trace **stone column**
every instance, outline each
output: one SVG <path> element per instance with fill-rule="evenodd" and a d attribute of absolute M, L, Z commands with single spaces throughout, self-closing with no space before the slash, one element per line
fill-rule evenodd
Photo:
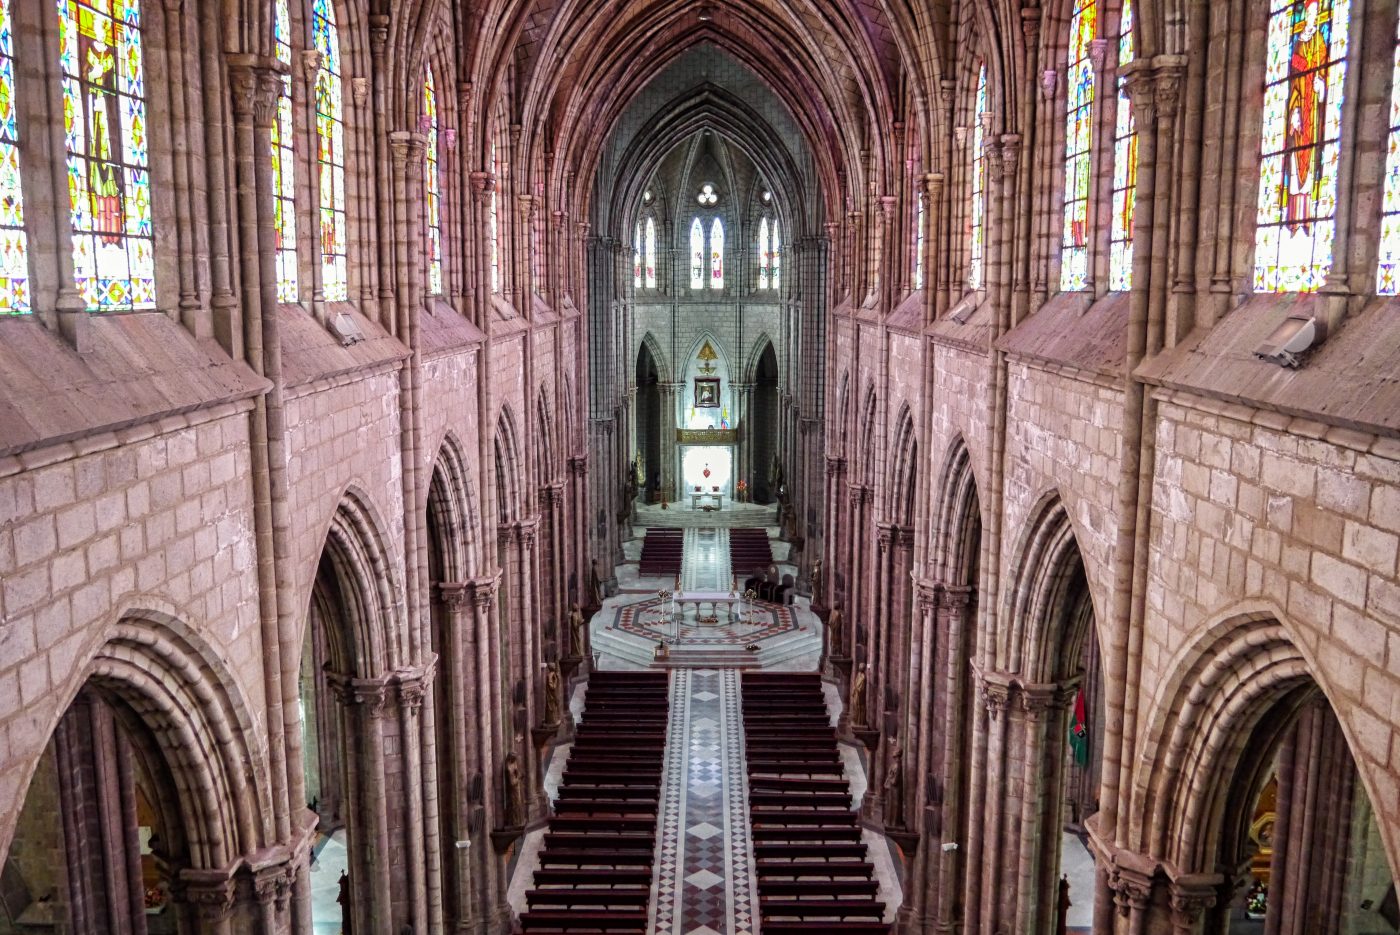
<path fill-rule="evenodd" d="M 967 677 L 970 655 L 967 650 L 967 635 L 976 626 L 971 614 L 973 587 L 944 585 L 938 591 L 937 630 L 943 636 L 941 658 L 944 664 L 942 749 L 940 757 L 941 775 L 935 774 L 941 785 L 941 815 L 938 823 L 942 839 L 966 848 L 968 841 L 957 841 L 964 813 L 971 808 L 971 788 L 964 788 L 964 770 L 968 768 L 966 745 L 970 725 L 966 716 L 975 706 L 969 698 L 971 686 Z M 961 899 L 962 869 L 968 859 L 958 850 L 940 854 L 931 902 L 936 909 L 937 924 L 940 931 L 952 931 L 956 921 L 952 912 Z"/>
<path fill-rule="evenodd" d="M 343 768 L 348 778 L 347 833 L 348 859 L 356 929 L 366 925 L 371 932 L 394 932 L 388 788 L 383 733 L 384 712 L 388 699 L 388 682 L 382 678 L 358 678 L 328 673 L 328 683 L 341 703 L 346 724 Z"/>
<path fill-rule="evenodd" d="M 685 384 L 680 382 L 659 383 L 661 415 L 660 433 L 661 489 L 665 492 L 667 500 L 673 503 L 681 499 L 682 495 L 678 461 L 678 447 L 676 439 L 677 413 L 677 400 L 684 394 Z"/>
<path fill-rule="evenodd" d="M 477 888 L 478 926 L 481 931 L 498 930 L 510 913 L 505 898 L 508 880 L 505 863 L 486 842 L 487 830 L 495 826 L 499 815 L 491 815 L 497 803 L 496 780 L 498 764 L 506 752 L 502 698 L 501 650 L 497 610 L 498 575 L 478 578 L 465 583 L 472 602 L 476 655 L 475 683 L 477 736 L 481 738 L 473 766 L 476 772 L 472 788 L 468 790 L 469 811 L 468 828 L 474 837 L 471 849 L 477 855 L 473 863 L 482 869 Z M 475 788 L 477 777 L 480 781 L 480 796 Z"/>
<path fill-rule="evenodd" d="M 965 902 L 969 916 L 966 927 L 967 932 L 996 931 L 1001 924 L 1011 924 L 1006 917 L 1011 915 L 1005 903 L 1008 894 L 1001 868 L 1003 805 L 1007 798 L 1007 778 L 1005 774 L 1005 750 L 1012 690 L 1009 679 L 1000 673 L 983 673 L 981 691 L 987 714 L 984 801 L 982 826 L 971 834 L 969 844 L 980 851 L 980 885 L 972 886 L 971 877 Z M 977 907 L 977 917 L 972 917 L 974 902 Z"/>

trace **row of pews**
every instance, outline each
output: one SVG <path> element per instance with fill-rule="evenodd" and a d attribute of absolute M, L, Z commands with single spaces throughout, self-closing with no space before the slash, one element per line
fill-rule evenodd
<path fill-rule="evenodd" d="M 766 935 L 827 932 L 889 933 L 889 926 L 881 922 L 886 907 L 877 898 L 878 886 L 857 821 L 818 674 L 744 672 L 741 679 L 751 821 L 762 932 Z"/>
<path fill-rule="evenodd" d="M 679 575 L 682 567 L 683 547 L 683 529 L 653 528 L 645 530 L 639 564 L 639 575 L 644 576 L 672 576 Z"/>
<path fill-rule="evenodd" d="M 664 672 L 594 672 L 589 679 L 583 717 L 567 761 L 531 890 L 526 895 L 528 909 L 520 918 L 522 931 L 530 933 L 646 933 L 668 714 L 668 674 Z"/>

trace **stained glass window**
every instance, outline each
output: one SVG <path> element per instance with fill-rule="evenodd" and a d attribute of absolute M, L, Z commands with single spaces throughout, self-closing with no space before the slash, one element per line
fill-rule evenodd
<path fill-rule="evenodd" d="M 704 288 L 704 238 L 703 227 L 698 217 L 693 220 L 690 231 L 691 274 L 690 281 L 691 289 L 696 290 Z"/>
<path fill-rule="evenodd" d="M 642 239 L 643 223 L 639 220 L 636 225 L 634 231 L 633 272 L 634 288 L 640 288 L 642 284 Z"/>
<path fill-rule="evenodd" d="M 644 281 L 646 288 L 653 289 L 657 287 L 656 266 L 656 227 L 654 218 L 648 217 L 645 223 L 643 243 L 644 269 L 645 276 Z"/>
<path fill-rule="evenodd" d="M 1086 289 L 1088 281 L 1088 217 L 1095 75 L 1089 47 L 1096 34 L 1097 20 L 1096 0 L 1075 0 L 1070 29 L 1067 80 L 1067 104 L 1065 150 L 1064 207 L 1061 264 L 1061 289 L 1065 291 Z"/>
<path fill-rule="evenodd" d="M 153 308 L 155 304 L 154 261 L 144 90 L 144 71 L 138 0 L 63 0 L 59 3 L 60 49 L 75 284 L 90 310 Z"/>
<path fill-rule="evenodd" d="M 499 238 L 498 198 L 500 186 L 502 185 L 501 168 L 497 147 L 493 140 L 491 152 L 491 160 L 494 184 L 490 193 L 488 213 L 489 262 L 491 291 L 498 294 L 501 290 Z"/>
<path fill-rule="evenodd" d="M 758 289 L 765 290 L 769 288 L 769 265 L 770 261 L 769 242 L 769 221 L 767 217 L 763 217 L 760 222 L 756 245 L 758 272 Z"/>
<path fill-rule="evenodd" d="M 979 65 L 972 129 L 971 199 L 970 204 L 968 287 L 972 289 L 982 289 L 985 279 L 985 220 L 986 198 L 986 142 L 989 111 L 986 64 Z"/>
<path fill-rule="evenodd" d="M 315 84 L 315 104 L 318 146 L 319 198 L 323 296 L 328 300 L 339 301 L 348 299 L 347 239 L 344 121 L 340 49 L 333 0 L 312 0 L 313 44 L 322 57 Z"/>
<path fill-rule="evenodd" d="M 774 217 L 771 228 L 770 257 L 771 287 L 775 290 L 780 289 L 781 253 L 779 226 L 779 221 Z"/>
<path fill-rule="evenodd" d="M 439 118 L 434 81 L 431 69 L 427 69 L 423 88 L 424 98 L 424 114 L 427 118 L 427 142 L 425 152 L 425 205 L 426 209 L 428 290 L 430 294 L 440 294 L 443 290 L 441 200 L 441 183 L 439 165 Z"/>
<path fill-rule="evenodd" d="M 1400 26 L 1398 26 L 1395 46 L 1389 121 L 1388 152 L 1385 171 L 1382 220 L 1377 281 L 1377 293 L 1385 295 L 1394 295 L 1400 292 Z"/>
<path fill-rule="evenodd" d="M 1110 235 L 1110 291 L 1128 291 L 1132 283 L 1133 241 L 1133 225 L 1138 154 L 1138 140 L 1131 103 L 1126 90 L 1126 79 L 1120 75 L 1117 80 L 1117 89 L 1112 200 L 1112 217 Z M 1119 72 L 1134 59 L 1132 1 L 1124 0 L 1121 14 L 1118 62 Z"/>
<path fill-rule="evenodd" d="M 1271 0 L 1268 26 L 1260 178 L 1255 250 L 1254 289 L 1266 292 L 1316 291 L 1331 270 L 1341 122 L 1351 0 Z"/>
<path fill-rule="evenodd" d="M 17 117 L 15 108 L 14 71 L 12 53 L 12 31 L 9 0 L 0 0 L 0 315 L 27 312 L 31 309 L 28 288 L 27 242 L 25 232 L 18 144 Z"/>
<path fill-rule="evenodd" d="M 295 161 L 291 77 L 285 73 L 271 134 L 274 210 L 275 254 L 279 302 L 294 302 L 298 300 L 298 273 L 295 192 Z M 290 68 L 292 62 L 291 27 L 288 0 L 277 0 L 274 34 L 277 59 Z"/>
<path fill-rule="evenodd" d="M 710 262 L 711 276 L 710 287 L 717 290 L 723 288 L 724 282 L 723 257 L 724 247 L 724 233 L 722 221 L 717 217 L 712 223 L 710 237 L 710 246 L 711 258 Z"/>

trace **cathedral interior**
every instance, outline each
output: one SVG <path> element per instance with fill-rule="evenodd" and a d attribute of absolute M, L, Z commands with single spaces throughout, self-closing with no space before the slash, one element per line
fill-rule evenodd
<path fill-rule="evenodd" d="M 1400 0 L 0 0 L 0 935 L 405 935 L 539 933 L 1021 935 L 1383 935 L 1400 925 Z"/>

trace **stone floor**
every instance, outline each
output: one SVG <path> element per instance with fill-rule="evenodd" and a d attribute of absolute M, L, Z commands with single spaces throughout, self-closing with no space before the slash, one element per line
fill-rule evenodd
<path fill-rule="evenodd" d="M 318 836 L 311 869 L 312 913 L 312 935 L 339 935 L 342 929 L 341 907 L 338 903 L 340 873 L 347 867 L 347 857 L 345 831 L 342 827 L 329 836 Z"/>

